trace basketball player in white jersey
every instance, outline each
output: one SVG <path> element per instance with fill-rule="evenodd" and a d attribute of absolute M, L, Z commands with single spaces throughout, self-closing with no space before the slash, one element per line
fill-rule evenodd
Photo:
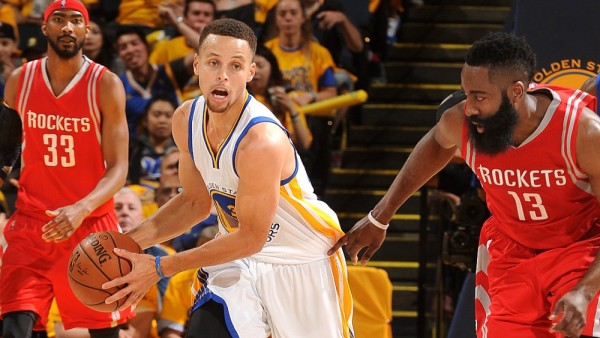
<path fill-rule="evenodd" d="M 174 237 L 209 215 L 211 203 L 215 205 L 218 215 L 220 232 L 218 237 L 197 248 L 162 258 L 134 254 L 117 249 L 116 253 L 132 261 L 134 268 L 130 274 L 107 283 L 103 287 L 124 286 L 122 290 L 107 299 L 108 304 L 129 294 L 123 308 L 138 302 L 150 287 L 162 276 L 171 276 L 181 271 L 201 267 L 197 276 L 203 286 L 198 288 L 188 330 L 188 337 L 315 337 L 352 337 L 352 299 L 348 288 L 345 261 L 341 250 L 328 257 L 327 250 L 343 235 L 336 214 L 322 201 L 317 200 L 303 166 L 286 131 L 270 111 L 247 93 L 246 86 L 255 73 L 254 55 L 257 38 L 247 25 L 232 19 L 222 19 L 211 22 L 202 32 L 194 66 L 204 96 L 185 102 L 173 116 L 173 135 L 181 152 L 179 170 L 183 191 L 159 209 L 157 213 L 128 234 L 144 248 Z"/>

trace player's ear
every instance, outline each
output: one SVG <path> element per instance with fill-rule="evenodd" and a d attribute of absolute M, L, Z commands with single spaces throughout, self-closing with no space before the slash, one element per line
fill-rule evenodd
<path fill-rule="evenodd" d="M 246 82 L 250 82 L 253 78 L 255 74 L 256 69 L 256 65 L 255 62 L 252 62 L 250 66 L 249 73 L 248 77 Z"/>
<path fill-rule="evenodd" d="M 514 82 L 509 87 L 509 91 L 508 95 L 509 99 L 513 104 L 513 105 L 518 101 L 522 100 L 527 92 L 527 85 L 525 85 L 522 81 L 518 80 Z"/>
<path fill-rule="evenodd" d="M 199 74 L 199 69 L 198 71 L 199 63 L 199 54 L 197 53 L 195 53 L 193 61 L 193 70 L 195 75 L 198 76 Z"/>

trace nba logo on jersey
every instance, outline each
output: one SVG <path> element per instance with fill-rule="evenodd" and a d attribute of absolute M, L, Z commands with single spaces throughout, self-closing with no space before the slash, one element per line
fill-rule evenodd
<path fill-rule="evenodd" d="M 239 226 L 239 224 L 235 210 L 235 196 L 219 191 L 214 190 L 210 192 L 215 204 L 219 221 L 221 225 L 225 228 L 227 232 L 232 232 L 236 230 Z"/>

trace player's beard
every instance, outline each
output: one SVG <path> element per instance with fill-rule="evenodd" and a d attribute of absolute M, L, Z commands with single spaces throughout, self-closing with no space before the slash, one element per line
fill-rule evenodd
<path fill-rule="evenodd" d="M 222 113 L 226 111 L 229 107 L 229 103 L 225 103 L 227 104 L 221 106 L 217 106 L 214 104 L 209 100 L 207 100 L 207 102 L 208 110 L 215 113 Z"/>
<path fill-rule="evenodd" d="M 65 49 L 60 47 L 59 44 L 58 40 L 60 37 L 55 41 L 47 37 L 47 40 L 51 49 L 62 59 L 69 59 L 75 56 L 79 53 L 80 50 L 82 50 L 84 44 L 84 40 L 78 41 L 77 39 L 74 44 L 74 48 L 71 50 Z"/>
<path fill-rule="evenodd" d="M 467 118 L 470 138 L 473 140 L 476 150 L 489 155 L 495 155 L 503 152 L 513 145 L 513 134 L 518 121 L 518 114 L 510 102 L 507 96 L 503 94 L 502 102 L 497 112 L 493 115 L 487 118 L 483 118 L 476 116 L 471 116 Z M 479 133 L 476 126 L 472 122 L 477 123 L 483 127 L 483 133 Z"/>

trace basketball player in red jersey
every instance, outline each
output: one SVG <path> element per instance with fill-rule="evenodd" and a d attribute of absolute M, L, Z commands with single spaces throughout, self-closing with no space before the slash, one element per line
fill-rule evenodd
<path fill-rule="evenodd" d="M 486 194 L 487 203 L 492 215 L 482 227 L 476 273 L 476 324 L 478 337 L 564 337 L 600 337 L 598 291 L 600 287 L 600 261 L 597 257 L 600 244 L 600 205 L 597 197 L 600 190 L 600 119 L 594 112 L 596 98 L 584 92 L 551 87 L 540 87 L 527 91 L 535 69 L 535 56 L 530 46 L 521 38 L 503 33 L 492 33 L 473 44 L 467 55 L 461 76 L 462 86 L 467 96 L 465 100 L 445 111 L 436 126 L 420 141 L 383 198 L 366 217 L 358 222 L 351 231 L 338 241 L 333 250 L 343 245 L 355 263 L 362 248 L 361 262 L 365 264 L 380 246 L 386 234 L 385 227 L 399 207 L 430 178 L 444 167 L 458 150 L 478 177 Z"/>
<path fill-rule="evenodd" d="M 0 302 L 3 320 L 3 337 L 31 337 L 31 330 L 44 330 L 52 298 L 56 297 L 65 328 L 87 327 L 92 337 L 119 337 L 119 324 L 130 318 L 130 312 L 99 313 L 87 308 L 75 298 L 70 289 L 66 274 L 69 256 L 76 244 L 91 232 L 119 229 L 111 197 L 124 185 L 127 168 L 127 151 L 128 135 L 125 114 L 125 96 L 122 84 L 116 75 L 82 55 L 82 46 L 90 28 L 88 13 L 83 4 L 76 0 L 53 1 L 45 12 L 42 30 L 48 41 L 48 57 L 27 63 L 13 72 L 7 81 L 1 119 L 13 121 L 18 114 L 22 123 L 22 169 L 15 214 L 10 218 L 4 232 L 6 243 L 0 274 Z M 6 151 L 7 145 L 15 140 L 2 140 L 0 144 L 13 160 L 15 151 Z M 9 161 L 1 159 L 2 166 L 11 167 Z"/>

